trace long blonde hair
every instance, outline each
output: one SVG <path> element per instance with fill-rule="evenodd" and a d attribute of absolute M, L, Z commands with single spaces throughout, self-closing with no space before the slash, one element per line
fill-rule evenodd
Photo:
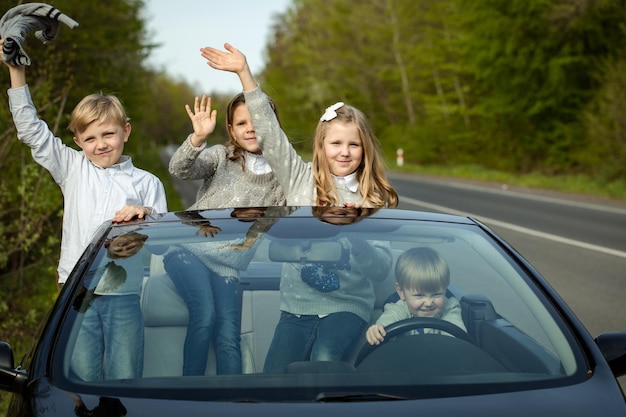
<path fill-rule="evenodd" d="M 363 113 L 355 107 L 348 105 L 344 105 L 336 109 L 336 117 L 328 121 L 320 121 L 317 126 L 313 143 L 313 152 L 312 167 L 314 180 L 317 193 L 317 204 L 322 206 L 339 204 L 338 195 L 324 150 L 324 140 L 330 123 L 354 123 L 357 127 L 363 145 L 363 157 L 361 163 L 357 169 L 357 177 L 359 185 L 359 191 L 362 197 L 362 207 L 398 207 L 398 195 L 393 187 L 386 177 L 378 141 L 369 122 Z"/>

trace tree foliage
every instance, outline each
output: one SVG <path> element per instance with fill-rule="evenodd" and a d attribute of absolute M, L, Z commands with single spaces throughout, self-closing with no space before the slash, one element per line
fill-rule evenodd
<path fill-rule="evenodd" d="M 618 137 L 620 94 L 619 68 L 626 42 L 626 3 L 622 0 L 437 0 L 378 0 L 367 2 L 348 0 L 294 0 L 289 10 L 275 18 L 272 41 L 267 46 L 268 63 L 261 76 L 265 89 L 277 101 L 285 116 L 283 122 L 295 145 L 309 151 L 313 128 L 324 108 L 336 101 L 345 101 L 358 107 L 369 116 L 388 156 L 401 146 L 408 162 L 448 165 L 467 163 L 514 172 L 571 173 L 600 174 L 609 179 L 623 179 L 624 154 L 610 149 L 624 149 Z M 601 162 L 609 156 L 611 164 Z"/>

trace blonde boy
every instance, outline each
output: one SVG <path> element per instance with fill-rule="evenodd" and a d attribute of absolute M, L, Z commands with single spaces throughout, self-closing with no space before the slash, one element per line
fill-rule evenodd
<path fill-rule="evenodd" d="M 136 217 L 141 218 L 150 213 L 168 211 L 163 184 L 156 176 L 133 165 L 130 157 L 122 155 L 132 129 L 122 105 L 116 97 L 97 94 L 86 96 L 73 110 L 69 127 L 74 135 L 74 141 L 81 151 L 68 147 L 50 131 L 46 123 L 38 118 L 36 109 L 32 101 L 26 79 L 24 66 L 16 66 L 3 61 L 9 69 L 11 87 L 8 91 L 10 108 L 17 131 L 18 139 L 30 147 L 34 160 L 48 170 L 63 192 L 64 208 L 61 253 L 58 269 L 58 283 L 63 284 L 99 226 L 105 221 L 124 222 Z M 0 40 L 0 49 L 5 41 Z"/>
<path fill-rule="evenodd" d="M 453 297 L 447 297 L 446 292 L 450 282 L 450 274 L 448 266 L 443 257 L 433 249 L 426 247 L 416 247 L 406 251 L 399 256 L 395 267 L 396 282 L 395 286 L 400 299 L 395 303 L 389 303 L 384 306 L 384 311 L 374 325 L 370 326 L 366 333 L 366 339 L 372 346 L 382 343 L 386 334 L 384 327 L 401 320 L 413 317 L 427 317 L 443 319 L 456 325 L 466 331 L 461 315 L 461 309 L 458 301 Z M 424 329 L 424 333 L 442 333 L 436 329 Z"/>

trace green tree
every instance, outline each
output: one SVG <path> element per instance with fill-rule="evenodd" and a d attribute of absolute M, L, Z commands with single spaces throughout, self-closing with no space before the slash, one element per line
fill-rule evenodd
<path fill-rule="evenodd" d="M 266 91 L 276 100 L 283 111 L 283 125 L 297 148 L 308 150 L 317 118 L 326 106 L 340 100 L 357 106 L 369 116 L 388 156 L 398 147 L 404 147 L 407 162 L 448 165 L 473 164 L 518 173 L 538 171 L 549 174 L 591 172 L 592 159 L 583 157 L 593 142 L 583 114 L 605 80 L 603 63 L 624 48 L 625 1 L 603 0 L 532 0 L 520 2 L 505 0 L 379 0 L 368 2 L 349 0 L 296 0 L 287 12 L 277 17 L 267 50 L 268 63 L 260 78 Z"/>
<path fill-rule="evenodd" d="M 295 142 L 302 143 L 303 136 L 309 138 L 319 115 L 325 107 L 339 100 L 355 105 L 368 115 L 376 131 L 380 133 L 388 153 L 395 152 L 396 147 L 413 148 L 423 163 L 443 159 L 450 161 L 459 153 L 446 151 L 446 139 L 452 137 L 454 132 L 464 131 L 469 123 L 465 96 L 464 75 L 459 64 L 458 13 L 454 0 L 444 0 L 436 2 L 424 0 L 380 0 L 372 2 L 361 2 L 346 0 L 300 0 L 286 13 L 279 17 L 274 27 L 274 36 L 268 48 L 269 62 L 263 73 L 264 87 L 279 103 L 288 102 L 285 125 L 297 133 Z"/>
<path fill-rule="evenodd" d="M 191 129 L 183 104 L 193 101 L 193 87 L 173 80 L 147 66 L 146 59 L 154 46 L 142 17 L 144 0 L 113 0 L 106 2 L 89 1 L 87 8 L 83 0 L 56 0 L 54 6 L 78 22 L 79 26 L 73 30 L 61 24 L 57 38 L 45 46 L 29 34 L 24 46 L 32 60 L 32 65 L 27 68 L 27 80 L 41 119 L 47 121 L 50 129 L 68 145 L 74 147 L 71 133 L 67 129 L 71 110 L 82 97 L 95 92 L 112 93 L 120 97 L 131 119 L 133 131 L 124 153 L 131 155 L 136 165 L 154 172 L 164 181 L 171 210 L 182 209 L 176 196 L 166 169 L 159 158 L 159 148 L 167 143 L 179 144 Z M 56 297 L 56 267 L 58 262 L 63 202 L 59 187 L 45 170 L 33 161 L 28 148 L 17 140 L 6 95 L 0 95 L 0 167 L 0 230 L 2 238 L 0 248 L 0 332 L 2 339 L 11 341 L 18 360 L 25 353 L 37 325 Z M 22 1 L 0 0 L 0 10 L 4 12 Z M 6 70 L 0 72 L 0 84 L 9 87 L 9 78 Z M 0 394 L 0 414 L 4 414 L 7 396 Z"/>
<path fill-rule="evenodd" d="M 623 44 L 624 3 L 611 1 L 533 0 L 518 2 L 495 0 L 480 2 L 461 0 L 459 4 L 464 10 L 465 60 L 475 79 L 472 90 L 475 106 L 471 109 L 480 119 L 480 129 L 477 133 L 482 137 L 486 158 L 493 167 L 522 172 L 537 170 L 557 173 L 575 169 L 578 162 L 572 158 L 585 144 L 581 126 L 581 113 L 597 88 L 592 75 L 599 61 Z"/>
<path fill-rule="evenodd" d="M 584 113 L 584 121 L 587 145 L 582 151 L 580 157 L 588 168 L 590 172 L 608 182 L 626 179 L 626 114 L 624 110 L 626 106 L 626 53 L 623 57 L 607 60 L 598 75 L 601 88 L 600 88 Z"/>

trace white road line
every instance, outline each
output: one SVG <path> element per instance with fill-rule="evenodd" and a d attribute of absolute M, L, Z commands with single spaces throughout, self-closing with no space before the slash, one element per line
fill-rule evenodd
<path fill-rule="evenodd" d="M 566 199 L 519 192 L 506 189 L 500 189 L 465 183 L 435 179 L 430 179 L 424 180 L 420 179 L 420 181 L 441 184 L 450 187 L 473 190 L 487 193 L 503 195 L 518 198 L 555 204 L 564 205 L 593 210 L 614 213 L 622 215 L 626 215 L 626 209 L 586 202 L 576 201 Z"/>
<path fill-rule="evenodd" d="M 486 224 L 504 228 L 518 232 L 556 242 L 570 245 L 611 255 L 626 258 L 626 252 L 591 244 L 546 233 L 493 219 L 488 218 L 471 213 L 464 212 L 414 199 L 404 196 L 400 196 L 401 201 L 418 206 L 445 213 L 476 218 L 478 220 Z"/>

